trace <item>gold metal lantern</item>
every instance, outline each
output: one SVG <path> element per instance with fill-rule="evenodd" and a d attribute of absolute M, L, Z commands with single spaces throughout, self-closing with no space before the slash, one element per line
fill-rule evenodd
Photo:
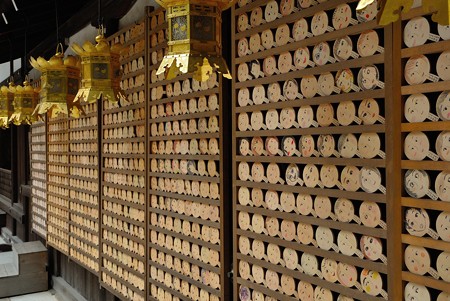
<path fill-rule="evenodd" d="M 192 0 L 158 0 L 156 1 L 166 9 L 166 17 L 168 25 L 168 54 L 164 56 L 156 74 L 166 73 L 166 78 L 171 79 L 182 73 L 192 73 L 194 78 L 199 81 L 206 81 L 213 72 L 221 73 L 226 78 L 231 79 L 231 75 L 225 62 L 221 55 L 222 48 L 221 35 L 221 12 L 231 6 L 236 1 L 232 0 L 212 0 L 208 1 Z"/>
<path fill-rule="evenodd" d="M 30 62 L 33 67 L 42 72 L 41 79 L 40 101 L 32 115 L 42 115 L 48 112 L 51 118 L 55 118 L 60 114 L 68 115 L 75 118 L 79 118 L 83 111 L 79 102 L 74 102 L 79 86 L 80 76 L 80 60 L 73 56 L 68 56 L 64 59 L 64 52 L 57 50 L 56 54 L 48 61 L 41 57 L 38 57 L 37 60 L 31 57 Z"/>
<path fill-rule="evenodd" d="M 9 127 L 9 120 L 14 110 L 13 106 L 14 96 L 10 89 L 14 87 L 14 83 L 10 82 L 9 87 L 3 86 L 0 89 L 0 128 L 5 129 Z"/>
<path fill-rule="evenodd" d="M 37 121 L 37 117 L 32 115 L 34 110 L 37 105 L 38 101 L 38 91 L 33 88 L 28 81 L 28 78 L 23 82 L 23 86 L 19 85 L 14 88 L 14 102 L 13 100 L 14 112 L 8 121 L 16 125 L 27 124 L 29 125 Z"/>
<path fill-rule="evenodd" d="M 72 44 L 72 48 L 81 58 L 81 86 L 77 94 L 75 101 L 92 103 L 102 98 L 111 102 L 116 102 L 121 98 L 125 98 L 125 94 L 120 88 L 121 75 L 119 57 L 120 59 L 120 53 L 123 49 L 122 44 L 115 44 L 110 47 L 104 36 L 103 27 L 100 27 L 99 34 L 95 39 L 98 44 L 94 45 L 87 40 L 82 47 L 76 44 Z"/>

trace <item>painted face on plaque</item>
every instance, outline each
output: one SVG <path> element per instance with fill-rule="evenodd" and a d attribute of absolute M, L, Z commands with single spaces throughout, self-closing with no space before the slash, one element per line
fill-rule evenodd
<path fill-rule="evenodd" d="M 405 297 L 405 301 L 412 301 L 417 300 L 430 301 L 431 299 L 430 294 L 427 288 L 424 286 L 417 284 L 409 282 L 408 282 L 405 287 L 404 292 Z"/>
<path fill-rule="evenodd" d="M 357 43 L 357 48 L 358 54 L 362 57 L 366 57 L 371 56 L 375 54 L 378 48 L 379 44 L 379 40 L 378 33 L 374 30 L 368 30 L 363 32 L 362 32 L 359 37 Z"/>
<path fill-rule="evenodd" d="M 405 73 L 405 79 L 409 85 L 415 85 L 424 83 L 427 79 L 430 73 L 430 63 L 427 57 L 423 55 L 417 55 L 409 58 L 405 66 L 404 75 Z"/>
<path fill-rule="evenodd" d="M 450 120 L 450 95 L 449 91 L 443 91 L 439 96 L 436 103 L 436 111 L 440 119 L 446 121 Z"/>
<path fill-rule="evenodd" d="M 422 17 L 416 17 L 409 20 L 406 25 L 403 32 L 403 39 L 405 44 L 408 48 L 413 47 L 419 46 L 425 44 L 430 34 L 430 25 L 426 18 Z"/>
<path fill-rule="evenodd" d="M 415 274 L 421 275 L 425 275 L 430 269 L 431 260 L 428 252 L 425 248 L 411 245 L 408 245 L 404 252 L 404 261 L 407 268 L 411 272 Z"/>

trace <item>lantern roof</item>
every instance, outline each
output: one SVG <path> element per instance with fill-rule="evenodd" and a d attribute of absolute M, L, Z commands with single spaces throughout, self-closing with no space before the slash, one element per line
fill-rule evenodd
<path fill-rule="evenodd" d="M 125 49 L 121 44 L 117 43 L 110 46 L 102 33 L 101 33 L 95 37 L 97 44 L 95 45 L 89 41 L 85 41 L 82 47 L 75 43 L 71 45 L 71 46 L 75 53 L 82 57 L 84 56 L 95 55 L 109 54 L 110 53 L 119 54 Z"/>
<path fill-rule="evenodd" d="M 75 57 L 70 55 L 65 58 L 63 52 L 58 52 L 48 60 L 48 61 L 41 57 L 36 58 L 30 57 L 30 62 L 33 67 L 41 72 L 44 72 L 50 69 L 57 70 L 64 69 L 70 67 L 80 68 L 80 60 Z"/>

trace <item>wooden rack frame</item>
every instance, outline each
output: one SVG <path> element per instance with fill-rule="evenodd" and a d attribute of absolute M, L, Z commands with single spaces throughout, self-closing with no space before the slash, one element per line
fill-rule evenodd
<path fill-rule="evenodd" d="M 108 102 L 103 102 L 101 135 L 102 139 L 101 178 L 101 257 L 101 285 L 120 298 L 136 300 L 146 300 L 146 234 L 147 230 L 145 221 L 147 196 L 145 187 L 146 179 L 145 167 L 146 157 L 146 142 L 145 138 L 146 116 L 146 103 L 145 92 L 146 88 L 145 73 L 146 67 L 145 48 L 147 21 L 147 17 L 135 24 L 122 30 L 107 39 L 112 43 L 121 42 L 125 48 L 121 58 L 121 63 L 124 74 L 120 84 L 127 96 L 127 100 L 121 100 L 116 104 Z M 126 130 L 131 137 L 124 139 L 123 134 Z"/>
<path fill-rule="evenodd" d="M 31 213 L 31 223 L 32 231 L 41 237 L 46 239 L 47 233 L 47 194 L 46 155 L 46 125 L 44 120 L 33 124 L 31 127 L 30 151 L 31 155 L 31 184 L 32 188 L 31 195 Z"/>
<path fill-rule="evenodd" d="M 68 121 L 67 117 L 59 117 L 55 118 L 49 118 L 47 124 L 47 244 L 53 247 L 68 256 L 69 254 L 69 220 L 70 216 L 68 195 L 69 197 L 69 144 Z"/>
<path fill-rule="evenodd" d="M 223 101 L 222 80 L 219 78 L 216 84 L 199 84 L 196 90 L 191 76 L 181 75 L 172 80 L 165 80 L 161 74 L 158 78 L 155 73 L 166 49 L 165 31 L 167 27 L 164 10 L 159 9 L 149 14 L 148 47 L 148 112 L 148 185 L 149 189 L 148 226 L 148 258 L 149 300 L 159 300 L 169 296 L 183 300 L 230 300 L 230 284 L 226 274 L 230 271 L 230 259 L 227 255 L 230 245 L 230 230 L 226 222 L 231 208 L 227 202 L 229 198 L 227 190 L 229 174 L 229 154 L 224 151 L 230 140 L 226 129 L 229 125 L 225 117 L 228 113 L 227 103 Z M 174 145 L 183 141 L 196 144 L 211 139 L 218 141 L 218 152 L 192 153 L 186 149 L 186 153 L 173 153 L 172 149 L 166 153 L 165 149 L 156 149 L 158 144 Z M 207 127 L 201 132 L 168 133 L 162 136 L 159 132 L 162 127 L 171 128 L 173 124 L 180 124 L 192 122 L 200 124 L 200 120 L 211 120 L 218 119 L 217 130 Z M 215 175 L 192 172 L 185 173 L 160 167 L 166 163 L 181 165 L 188 162 L 197 170 L 197 164 L 213 164 L 217 170 Z M 217 198 L 209 195 L 189 193 L 185 188 L 175 190 L 166 184 L 171 182 L 191 185 L 213 185 L 218 187 Z M 195 111 L 186 111 L 179 114 L 170 110 L 182 101 L 196 103 Z M 207 107 L 211 97 L 216 97 L 218 106 L 214 108 L 205 108 L 197 110 L 197 103 L 201 97 Z M 208 251 L 218 255 L 216 263 L 210 263 L 207 255 L 194 255 L 194 248 L 202 253 Z M 209 241 L 205 233 L 211 230 L 218 234 L 217 241 Z M 203 214 L 200 218 L 200 211 L 217 209 L 218 218 L 214 219 L 211 214 Z M 208 274 L 217 275 L 219 282 L 215 284 L 207 282 Z M 156 96 L 157 90 L 162 88 L 166 95 Z M 180 233 L 176 228 L 177 221 L 184 230 Z M 180 248 L 185 245 L 192 249 L 192 253 Z M 176 209 L 177 202 L 185 209 L 181 211 Z M 172 279 L 171 284 L 167 283 L 166 279 Z M 189 89 L 185 89 L 185 84 L 189 84 Z M 175 243 L 180 242 L 179 249 Z M 175 92 L 179 87 L 182 91 Z M 180 265 L 177 269 L 177 259 Z M 165 183 L 165 187 L 160 186 Z"/>
<path fill-rule="evenodd" d="M 69 250 L 70 258 L 88 270 L 95 275 L 99 276 L 100 252 L 99 238 L 100 228 L 99 218 L 100 214 L 100 183 L 99 179 L 100 173 L 99 166 L 100 162 L 99 143 L 99 113 L 98 106 L 101 104 L 94 103 L 92 104 L 82 104 L 84 110 L 86 114 L 78 118 L 69 118 L 69 150 L 70 170 L 69 183 L 71 188 L 69 192 L 69 205 L 70 213 L 69 230 L 70 246 Z"/>
<path fill-rule="evenodd" d="M 425 286 L 434 301 L 441 292 L 450 293 L 449 284 L 441 277 L 433 278 L 430 274 L 420 275 L 408 270 L 404 253 L 411 244 L 431 252 L 431 267 L 436 269 L 436 257 L 443 252 L 450 253 L 450 242 L 426 234 L 422 237 L 412 235 L 406 230 L 405 215 L 409 208 L 425 209 L 433 219 L 443 212 L 450 212 L 450 203 L 429 198 L 413 198 L 404 190 L 405 174 L 408 169 L 426 170 L 435 179 L 437 174 L 450 168 L 449 162 L 439 160 L 409 161 L 404 153 L 406 136 L 411 132 L 424 131 L 433 151 L 437 134 L 449 129 L 450 121 L 406 122 L 404 105 L 409 95 L 421 93 L 433 100 L 448 87 L 448 81 L 427 82 L 409 86 L 404 79 L 404 68 L 408 59 L 416 55 L 426 55 L 434 66 L 440 53 L 449 49 L 450 41 L 441 40 L 410 48 L 405 47 L 403 32 L 408 21 L 423 14 L 420 8 L 413 9 L 397 23 L 381 28 L 374 21 L 357 22 L 345 28 L 245 54 L 238 54 L 238 43 L 269 30 L 275 37 L 278 27 L 287 24 L 290 36 L 294 22 L 304 17 L 310 23 L 315 14 L 323 10 L 327 12 L 330 26 L 334 8 L 346 4 L 351 6 L 353 19 L 357 0 L 328 0 L 243 30 L 238 28 L 240 15 L 250 18 L 253 10 L 261 6 L 263 14 L 271 0 L 244 1 L 232 9 L 232 81 L 230 90 L 220 78 L 217 84 L 193 88 L 192 78 L 186 74 L 169 81 L 155 74 L 167 47 L 164 11 L 148 9 L 145 19 L 113 35 L 109 41 L 124 42 L 128 52 L 121 60 L 124 73 L 122 84 L 129 98 L 116 105 L 101 103 L 97 112 L 84 118 L 97 117 L 97 123 L 78 128 L 71 125 L 72 119 L 60 118 L 32 126 L 31 142 L 33 231 L 47 238 L 47 243 L 100 277 L 101 285 L 121 299 L 154 300 L 169 298 L 176 300 L 195 300 L 207 296 L 212 300 L 238 300 L 241 287 L 278 300 L 297 300 L 299 295 L 284 293 L 282 285 L 292 280 L 296 287 L 301 282 L 330 291 L 334 299 L 341 295 L 364 301 L 403 300 L 408 283 Z M 265 93 L 271 84 L 278 83 L 282 91 L 284 82 L 295 79 L 301 88 L 301 79 L 330 72 L 335 77 L 338 71 L 348 68 L 352 70 L 356 85 L 358 70 L 367 65 L 376 65 L 385 87 L 306 98 L 241 105 L 239 95 L 240 89 L 249 89 L 250 100 L 255 87 L 262 87 Z M 257 61 L 263 66 L 265 58 L 273 56 L 277 60 L 281 54 L 293 54 L 299 47 L 307 47 L 311 54 L 318 43 L 327 42 L 331 48 L 337 39 L 349 36 L 355 52 L 358 35 L 369 30 L 377 32 L 382 48 L 371 56 L 357 57 L 277 74 L 239 78 L 238 70 Z M 239 174 L 239 166 L 260 167 L 266 176 L 267 167 L 278 167 L 283 181 L 287 168 L 293 165 L 299 167 L 301 179 L 305 166 L 336 167 L 339 182 L 346 166 L 379 169 L 386 194 L 379 189 L 374 193 L 341 189 L 338 184 L 325 188 L 315 185 L 290 185 L 275 181 L 257 181 Z M 240 116 L 262 117 L 289 109 L 297 113 L 303 106 L 311 106 L 316 122 L 320 106 L 331 105 L 335 120 L 338 106 L 348 100 L 357 105 L 370 97 L 376 101 L 382 117 L 373 124 L 358 124 L 356 117 L 349 126 L 335 122 L 325 126 L 299 128 L 278 126 L 273 129 L 239 129 Z M 386 294 L 371 295 L 357 285 L 348 287 L 302 271 L 301 264 L 293 269 L 269 256 L 268 249 L 281 252 L 288 248 L 297 255 L 299 263 L 303 254 L 313 255 L 319 260 L 354 266 L 357 272 L 357 283 L 362 284 L 362 270 L 377 271 Z M 263 153 L 246 155 L 239 151 L 241 141 L 257 138 L 264 143 L 275 137 L 281 145 L 284 137 L 294 136 L 297 150 L 300 137 L 311 135 L 315 142 L 326 135 L 335 139 L 333 155 L 293 156 Z M 71 210 L 86 203 L 69 195 L 73 191 L 98 196 L 98 203 L 90 207 L 97 210 L 99 228 L 89 233 L 99 236 L 99 245 L 84 241 L 99 250 L 98 270 L 69 255 L 80 248 L 70 242 L 76 238 L 83 242 L 71 229 L 87 229 L 75 223 L 74 218 L 81 217 L 92 222 L 97 218 Z M 356 249 L 362 252 L 359 239 L 363 236 L 376 237 L 382 244 L 382 258 L 373 261 L 357 254 L 350 255 L 335 246 L 320 248 L 317 241 L 318 230 L 330 232 L 336 246 L 338 234 L 344 232 L 356 238 Z M 336 155 L 340 135 L 352 134 L 357 138 L 366 132 L 379 136 L 381 152 L 371 158 L 361 155 L 345 158 Z M 312 203 L 330 199 L 332 213 L 322 218 L 315 210 L 303 215 L 293 210 L 284 210 L 280 204 L 273 209 L 265 199 L 268 191 L 277 196 L 311 196 Z M 280 231 L 270 234 L 268 225 L 273 222 L 282 225 L 305 225 L 312 228 L 314 240 L 304 244 L 295 239 L 286 239 Z M 78 157 L 86 154 L 73 152 L 70 148 L 78 143 L 96 143 L 100 146 L 89 154 L 97 157 L 99 164 L 80 165 L 71 161 L 70 156 Z M 358 209 L 369 202 L 380 209 L 381 224 L 371 225 L 358 222 Z M 350 222 L 340 221 L 332 207 L 338 199 L 348 199 L 353 206 L 355 215 Z M 217 95 L 218 108 L 189 111 L 189 101 L 208 103 L 209 95 Z M 98 184 L 98 193 L 75 187 L 69 181 L 83 179 Z M 70 134 L 98 129 L 99 139 L 71 139 Z M 217 141 L 217 152 L 196 152 L 199 142 Z M 74 175 L 69 169 L 86 168 L 99 173 L 99 179 Z M 199 186 L 219 188 L 217 198 L 210 193 L 190 193 L 186 189 Z M 265 280 L 268 274 L 286 280 L 273 290 Z M 244 250 L 241 241 L 248 241 L 251 250 L 253 243 L 264 251 L 261 256 Z M 238 196 L 241 189 L 255 193 L 256 204 Z M 209 163 L 216 174 L 196 173 L 197 166 Z M 180 114 L 165 114 L 184 101 L 187 108 Z M 201 232 L 219 231 L 219 243 Z M 218 286 L 201 278 L 219 274 Z M 209 131 L 208 120 L 218 119 L 218 130 Z M 174 124 L 187 127 L 178 134 L 172 133 Z M 263 281 L 253 274 L 252 267 L 263 272 Z M 204 130 L 189 130 L 189 123 L 198 128 L 201 120 Z M 176 93 L 166 93 L 176 86 L 181 90 Z M 212 264 L 208 252 L 218 257 Z M 191 87 L 183 92 L 183 83 Z M 182 144 L 186 149 L 174 152 Z M 233 284 L 228 278 L 233 270 Z M 225 97 L 228 90 L 232 91 L 231 97 Z M 430 31 L 437 33 L 434 24 Z M 41 190 L 45 179 L 47 187 Z M 124 131 L 130 135 L 124 139 Z M 432 113 L 435 103 L 431 102 Z"/>

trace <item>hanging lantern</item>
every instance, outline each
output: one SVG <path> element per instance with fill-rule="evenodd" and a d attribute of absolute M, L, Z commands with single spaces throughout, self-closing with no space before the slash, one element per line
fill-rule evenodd
<path fill-rule="evenodd" d="M 110 47 L 104 36 L 102 25 L 99 30 L 99 34 L 95 39 L 97 43 L 95 46 L 87 40 L 82 47 L 76 44 L 72 44 L 72 48 L 81 58 L 81 74 L 82 76 L 81 87 L 78 91 L 75 101 L 79 101 L 91 103 L 95 102 L 101 98 L 105 99 L 111 102 L 116 102 L 121 98 L 125 98 L 125 94 L 120 88 L 121 75 L 119 57 L 123 48 L 121 44 L 115 44 Z"/>
<path fill-rule="evenodd" d="M 166 9 L 166 15 L 168 26 L 168 53 L 163 59 L 157 71 L 157 75 L 166 72 L 166 79 L 171 79 L 182 73 L 192 73 L 194 78 L 199 81 L 206 81 L 213 72 L 221 73 L 226 78 L 231 79 L 231 75 L 225 62 L 221 55 L 222 44 L 221 43 L 221 12 L 231 6 L 236 1 L 232 0 L 213 0 L 209 1 L 191 0 L 158 0 L 156 1 Z"/>
<path fill-rule="evenodd" d="M 9 88 L 3 85 L 0 89 L 0 128 L 4 129 L 8 128 L 9 120 L 14 110 L 13 105 L 14 98 L 14 94 L 10 91 L 14 88 L 14 83 L 10 82 L 9 84 Z"/>
<path fill-rule="evenodd" d="M 27 77 L 22 86 L 19 85 L 12 89 L 15 89 L 13 105 L 14 107 L 14 113 L 10 116 L 9 122 L 16 125 L 27 124 L 29 125 L 37 121 L 37 117 L 32 115 L 34 110 L 37 105 L 38 99 L 38 92 L 29 84 Z"/>
<path fill-rule="evenodd" d="M 54 118 L 60 114 L 68 115 L 75 118 L 79 118 L 83 111 L 79 102 L 74 101 L 79 86 L 80 70 L 80 63 L 78 59 L 73 56 L 67 56 L 65 59 L 62 50 L 62 45 L 59 44 L 55 55 L 48 61 L 41 57 L 36 60 L 31 56 L 30 62 L 33 67 L 42 72 L 41 79 L 40 101 L 32 115 L 42 115 L 48 112 L 51 118 Z M 62 51 L 57 51 L 60 46 Z"/>

